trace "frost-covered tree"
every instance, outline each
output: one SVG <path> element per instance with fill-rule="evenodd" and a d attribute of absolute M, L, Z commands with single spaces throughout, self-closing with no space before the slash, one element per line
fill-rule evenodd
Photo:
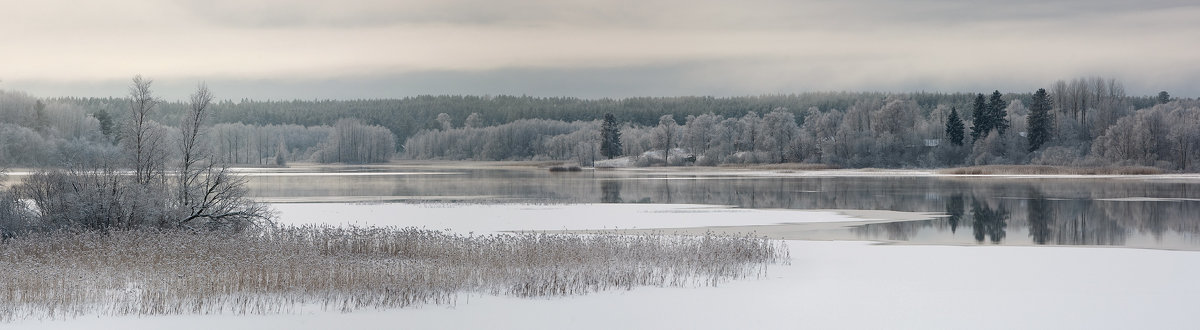
<path fill-rule="evenodd" d="M 678 136 L 679 132 L 678 125 L 673 116 L 669 114 L 660 117 L 658 125 L 653 132 L 653 148 L 664 150 L 664 164 L 670 165 L 670 150 L 675 147 L 678 142 Z"/>
<path fill-rule="evenodd" d="M 697 155 L 705 155 L 712 146 L 718 134 L 717 129 L 719 122 L 722 118 L 713 114 L 704 114 L 697 116 L 688 116 L 685 121 L 682 136 L 679 143 L 681 147 Z"/>
<path fill-rule="evenodd" d="M 32 224 L 30 221 L 31 215 L 23 202 L 16 196 L 6 189 L 3 184 L 6 180 L 7 169 L 0 168 L 0 240 L 10 238 L 32 229 Z"/>
<path fill-rule="evenodd" d="M 378 163 L 390 161 L 395 151 L 395 137 L 390 131 L 383 127 L 375 125 L 366 125 L 361 120 L 353 118 L 345 118 L 334 124 L 333 133 L 315 157 L 319 162 L 330 163 Z"/>
<path fill-rule="evenodd" d="M 741 118 L 738 124 L 738 137 L 736 143 L 736 151 L 756 151 L 761 143 L 761 125 L 762 119 L 756 112 L 750 111 Z"/>
<path fill-rule="evenodd" d="M 195 201 L 192 197 L 204 190 L 198 183 L 206 172 L 204 168 L 212 162 L 211 155 L 208 148 L 201 143 L 205 137 L 207 128 L 205 124 L 210 114 L 209 109 L 213 99 L 213 95 L 205 84 L 201 83 L 190 97 L 190 105 L 188 112 L 184 114 L 179 126 L 180 141 L 178 145 L 181 158 L 177 174 L 175 178 L 178 182 L 177 187 L 177 198 L 182 207 L 186 209 L 192 208 Z"/>
<path fill-rule="evenodd" d="M 130 87 L 129 112 L 123 125 L 122 148 L 110 160 L 103 157 L 87 162 L 77 161 L 62 167 L 41 169 L 29 176 L 14 188 L 16 195 L 31 204 L 31 228 L 45 230 L 118 230 L 151 227 L 170 229 L 239 229 L 256 222 L 269 219 L 270 214 L 265 207 L 247 198 L 242 179 L 222 168 L 213 167 L 204 142 L 205 124 L 212 96 L 202 84 L 191 98 L 190 110 L 180 115 L 180 126 L 174 129 L 176 139 L 168 139 L 173 131 L 150 118 L 158 102 L 150 90 L 150 81 L 137 75 Z"/>
<path fill-rule="evenodd" d="M 436 120 L 440 126 L 441 130 L 450 130 L 452 127 L 452 120 L 449 114 L 445 113 L 439 113 L 436 118 Z"/>
<path fill-rule="evenodd" d="M 268 218 L 269 213 L 264 205 L 250 200 L 245 187 L 245 180 L 229 171 L 228 167 L 216 165 L 207 146 L 202 142 L 207 132 L 206 123 L 209 117 L 213 95 L 205 84 L 201 83 L 190 97 L 190 106 L 179 126 L 180 135 L 179 150 L 181 158 L 176 178 L 176 208 L 179 212 L 172 227 L 196 228 L 245 227 L 256 221 Z"/>
<path fill-rule="evenodd" d="M 484 127 L 483 121 L 480 114 L 476 112 L 472 112 L 464 121 L 464 127 L 469 128 L 477 128 Z"/>
<path fill-rule="evenodd" d="M 124 135 L 122 142 L 126 149 L 134 172 L 136 182 L 145 186 L 156 180 L 162 179 L 166 164 L 167 150 L 166 132 L 161 125 L 154 121 L 151 117 L 160 100 L 154 96 L 151 87 L 153 81 L 145 78 L 140 75 L 135 75 L 129 88 L 129 113 L 124 128 Z"/>
<path fill-rule="evenodd" d="M 796 123 L 794 115 L 783 108 L 777 108 L 763 116 L 762 122 L 763 128 L 763 144 L 769 152 L 773 154 L 772 158 L 780 163 L 786 162 L 788 157 L 786 152 L 791 144 L 795 141 L 800 132 L 800 128 Z"/>
<path fill-rule="evenodd" d="M 1200 130 L 1195 129 L 1200 126 L 1200 102 L 1192 101 L 1177 101 L 1140 110 L 1133 115 L 1121 119 L 1093 142 L 1091 154 L 1113 163 L 1157 166 L 1188 170 L 1195 170 L 1200 150 Z"/>

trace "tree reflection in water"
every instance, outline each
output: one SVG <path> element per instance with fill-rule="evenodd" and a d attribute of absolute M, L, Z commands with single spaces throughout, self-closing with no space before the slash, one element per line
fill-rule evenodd
<path fill-rule="evenodd" d="M 1029 234 L 1033 242 L 1039 245 L 1043 245 L 1050 241 L 1052 234 L 1051 228 L 1053 225 L 1053 219 L 1051 216 L 1049 202 L 1041 193 L 1036 190 L 1031 190 L 1030 197 L 1027 208 L 1028 212 Z"/>
<path fill-rule="evenodd" d="M 979 178 L 900 176 L 830 177 L 745 177 L 664 172 L 608 171 L 551 174 L 544 170 L 455 170 L 435 175 L 333 175 L 329 176 L 295 175 L 251 176 L 249 187 L 253 196 L 296 198 L 334 196 L 407 196 L 460 198 L 464 196 L 482 196 L 504 202 L 609 203 L 667 203 L 725 205 L 744 208 L 884 210 L 945 213 L 946 217 L 858 227 L 823 239 L 858 239 L 907 241 L 916 243 L 953 244 L 996 242 L 1002 244 L 1111 245 L 1200 250 L 1200 182 L 1191 179 L 1093 178 Z M 971 226 L 971 234 L 957 234 L 958 227 Z"/>
<path fill-rule="evenodd" d="M 982 203 L 976 199 L 972 199 L 972 215 L 973 219 L 972 226 L 974 237 L 977 242 L 982 242 L 989 236 L 992 243 L 1000 243 L 1006 235 L 1007 220 L 1009 215 L 1007 211 L 1003 209 L 993 209 L 986 204 L 986 202 Z"/>
<path fill-rule="evenodd" d="M 949 215 L 947 222 L 948 221 L 950 228 L 952 234 L 955 233 L 964 213 L 964 200 L 962 194 L 955 194 L 947 200 L 945 213 Z"/>
<path fill-rule="evenodd" d="M 623 203 L 622 199 L 620 195 L 621 191 L 621 182 L 616 180 L 605 180 L 600 182 L 600 187 L 602 192 L 601 203 Z"/>

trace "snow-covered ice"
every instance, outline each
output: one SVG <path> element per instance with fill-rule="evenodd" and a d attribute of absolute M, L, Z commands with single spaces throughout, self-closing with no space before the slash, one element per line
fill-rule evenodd
<path fill-rule="evenodd" d="M 3 325 L 13 329 L 574 329 L 1145 329 L 1192 329 L 1196 297 L 1200 297 L 1200 252 L 1116 248 L 882 245 L 850 241 L 788 241 L 793 263 L 771 266 L 765 278 L 733 281 L 715 287 L 681 288 L 639 287 L 629 291 L 609 291 L 580 296 L 532 299 L 478 295 L 463 296 L 458 305 L 343 313 L 310 308 L 297 315 L 191 315 L 136 317 L 87 316 L 69 320 L 48 321 L 28 320 Z M 539 230 L 757 225 L 785 222 L 863 220 L 831 211 L 753 210 L 694 205 L 587 204 L 583 205 L 277 204 L 286 223 L 387 224 L 480 233 L 514 230 Z"/>
<path fill-rule="evenodd" d="M 492 233 L 514 231 L 679 228 L 722 226 L 756 226 L 789 223 L 872 222 L 923 219 L 939 216 L 932 213 L 884 211 L 842 210 L 803 210 L 747 209 L 724 206 L 677 204 L 470 204 L 448 203 L 281 203 L 272 206 L 280 212 L 281 224 L 314 224 L 376 226 L 412 226 L 435 230 L 447 229 L 462 233 Z"/>
<path fill-rule="evenodd" d="M 296 315 L 194 315 L 139 317 L 86 317 L 64 321 L 26 321 L 5 325 L 14 329 L 545 329 L 1093 329 L 1193 329 L 1194 298 L 1200 295 L 1200 253 L 1156 250 L 1092 248 L 909 246 L 874 245 L 866 242 L 827 242 L 789 241 L 793 260 L 790 266 L 772 266 L 766 278 L 735 281 L 716 287 L 686 288 L 639 287 L 629 291 L 609 291 L 582 296 L 531 299 L 473 295 L 456 306 L 427 306 L 409 309 L 360 311 L 345 313 L 315 309 Z"/>

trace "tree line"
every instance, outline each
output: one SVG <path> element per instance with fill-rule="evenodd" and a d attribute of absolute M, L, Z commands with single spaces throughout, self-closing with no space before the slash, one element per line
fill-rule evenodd
<path fill-rule="evenodd" d="M 398 99 L 283 101 L 212 101 L 211 132 L 202 143 L 213 148 L 216 161 L 229 164 L 271 165 L 299 161 L 358 163 L 386 161 L 396 156 L 418 159 L 540 159 L 573 160 L 583 163 L 618 155 L 632 156 L 640 164 L 706 164 L 780 162 L 815 162 L 847 167 L 935 167 L 974 164 L 1055 164 L 1084 166 L 1121 163 L 1142 163 L 1174 169 L 1192 169 L 1192 150 L 1177 150 L 1188 134 L 1177 133 L 1171 150 L 1156 150 L 1155 154 L 1173 154 L 1172 160 L 1139 156 L 1138 162 L 1122 158 L 1107 145 L 1094 145 L 1120 120 L 1147 108 L 1174 101 L 1166 92 L 1153 96 L 1127 96 L 1119 80 L 1092 77 L 1054 82 L 1045 92 L 937 93 L 873 93 L 827 92 L 737 97 L 645 97 L 621 99 L 544 98 L 523 96 L 421 96 Z M 37 98 L 17 92 L 0 91 L 0 166 L 58 166 L 114 152 L 122 136 L 115 131 L 129 118 L 128 98 Z M 180 122 L 191 103 L 158 101 L 156 111 L 146 115 L 155 123 Z M 606 115 L 613 115 L 610 123 L 602 122 Z M 952 126 L 962 124 L 960 136 Z M 1154 142 L 1162 149 L 1169 144 Z"/>
<path fill-rule="evenodd" d="M 1041 89 L 1028 94 L 976 93 L 962 114 L 954 103 L 942 103 L 930 108 L 923 107 L 914 94 L 894 94 L 880 99 L 864 98 L 843 109 L 811 108 L 798 112 L 780 106 L 761 115 L 753 111 L 734 117 L 711 113 L 688 115 L 680 121 L 672 114 L 661 115 L 652 126 L 628 120 L 618 122 L 616 114 L 606 114 L 600 119 L 570 122 L 554 120 L 526 121 L 483 127 L 468 125 L 455 127 L 450 114 L 439 114 L 440 128 L 419 131 L 404 144 L 405 157 L 419 159 L 490 160 L 542 159 L 571 160 L 590 165 L 593 160 L 627 156 L 630 165 L 713 165 L 737 163 L 819 163 L 847 167 L 935 167 L 1001 164 L 1027 164 L 1077 166 L 1138 165 L 1194 172 L 1200 145 L 1195 138 L 1200 132 L 1199 111 L 1195 100 L 1174 100 L 1165 91 L 1152 98 L 1126 97 L 1119 81 L 1096 78 L 1056 83 L 1075 93 L 1060 95 Z M 1155 101 L 1148 108 L 1134 109 L 1148 99 Z"/>
<path fill-rule="evenodd" d="M 119 152 L 118 147 L 126 137 L 138 138 L 153 132 L 128 136 L 119 131 L 128 120 L 138 119 L 148 127 L 185 120 L 184 114 L 163 115 L 159 111 L 165 102 L 153 99 L 157 111 L 139 114 L 126 109 L 116 109 L 108 107 L 90 108 L 85 104 L 70 103 L 54 99 L 44 101 L 24 93 L 0 90 L 0 167 L 24 167 L 69 166 L 99 162 Z M 293 124 L 277 124 L 213 123 L 217 111 L 211 110 L 212 114 L 206 119 L 205 126 L 212 133 L 201 136 L 197 143 L 212 149 L 214 160 L 224 164 L 249 165 L 281 165 L 290 162 L 360 163 L 383 162 L 392 159 L 396 151 L 396 137 L 386 128 L 351 118 L 345 118 L 327 125 L 306 126 Z M 159 131 L 172 141 L 182 138 L 177 131 L 160 127 Z M 212 110 L 218 102 L 214 101 L 207 106 Z"/>

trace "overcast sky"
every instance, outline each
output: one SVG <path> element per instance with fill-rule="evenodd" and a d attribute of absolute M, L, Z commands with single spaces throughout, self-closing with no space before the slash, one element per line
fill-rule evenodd
<path fill-rule="evenodd" d="M 1122 80 L 1131 94 L 1144 95 L 1166 90 L 1177 96 L 1200 96 L 1200 2 L 1193 0 L 1031 0 L 798 1 L 754 0 L 727 1 L 691 0 L 362 0 L 314 1 L 274 0 L 116 0 L 112 1 L 0 0 L 0 89 L 23 90 L 38 96 L 123 96 L 130 78 L 138 73 L 153 79 L 161 97 L 181 100 L 198 81 L 206 81 L 220 99 L 390 98 L 426 94 L 502 94 L 593 97 L 708 95 L 724 96 L 840 90 L 865 91 L 1033 91 L 1058 79 L 1098 75 Z"/>

